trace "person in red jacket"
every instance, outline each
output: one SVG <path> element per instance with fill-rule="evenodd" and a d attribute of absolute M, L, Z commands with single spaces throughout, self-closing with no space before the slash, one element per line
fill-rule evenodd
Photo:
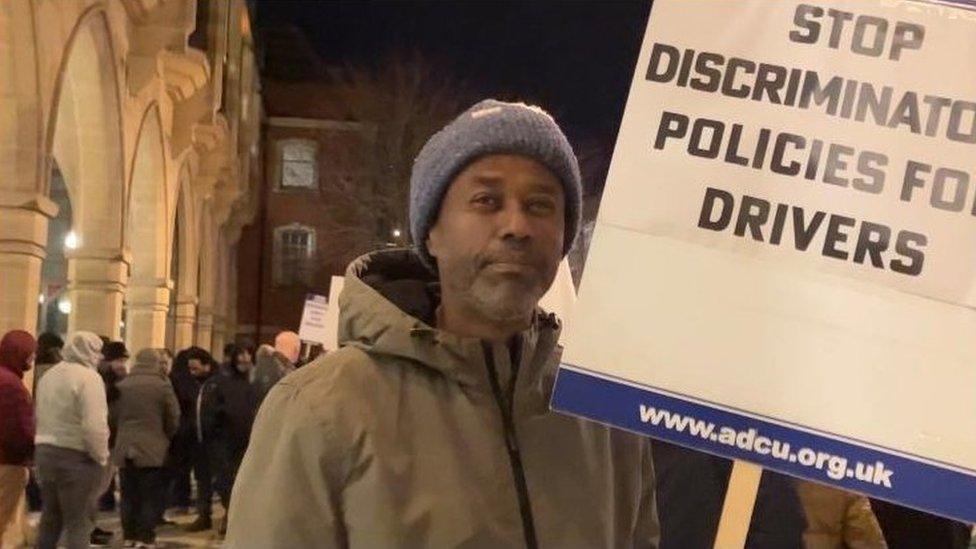
<path fill-rule="evenodd" d="M 25 372 L 32 367 L 36 350 L 36 341 L 28 332 L 15 330 L 7 333 L 0 341 L 0 540 L 15 511 L 28 480 L 28 469 L 34 449 L 35 421 L 30 395 L 22 381 Z"/>

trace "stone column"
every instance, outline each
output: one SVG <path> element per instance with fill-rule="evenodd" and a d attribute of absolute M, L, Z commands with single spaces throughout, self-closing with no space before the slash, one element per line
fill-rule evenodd
<path fill-rule="evenodd" d="M 184 295 L 178 295 L 176 299 L 175 308 L 175 328 L 174 343 L 177 351 L 182 350 L 194 345 L 196 335 L 195 331 L 197 300 L 196 296 Z"/>
<path fill-rule="evenodd" d="M 219 356 L 222 354 L 223 348 L 227 340 L 225 316 L 216 314 L 213 316 L 212 333 L 212 341 L 211 345 L 214 356 Z"/>
<path fill-rule="evenodd" d="M 206 350 L 212 349 L 213 337 L 212 333 L 214 320 L 212 307 L 201 304 L 198 308 L 196 327 L 196 345 Z M 219 360 L 219 355 L 215 355 L 215 358 Z"/>
<path fill-rule="evenodd" d="M 45 257 L 49 219 L 56 216 L 58 208 L 49 198 L 39 194 L 24 194 L 4 189 L 0 194 L 0 336 L 13 329 L 23 329 L 32 333 L 36 332 L 42 263 Z M 0 542 L 4 547 L 26 544 L 27 526 L 24 497 L 20 496 L 20 501 L 3 538 Z M 33 385 L 33 369 L 24 376 L 24 383 L 29 392 Z"/>
<path fill-rule="evenodd" d="M 145 348 L 162 348 L 166 342 L 167 316 L 172 282 L 168 279 L 148 281 L 133 281 L 127 290 L 126 303 L 126 342 L 131 354 Z"/>
<path fill-rule="evenodd" d="M 56 215 L 57 206 L 43 195 L 19 195 L 5 190 L 6 196 L 0 196 L 0 274 L 0 335 L 12 329 L 23 329 L 33 333 L 37 327 L 38 297 L 40 292 L 41 268 L 44 257 L 47 237 L 48 220 Z"/>
<path fill-rule="evenodd" d="M 69 332 L 84 330 L 108 337 L 113 340 L 119 340 L 124 297 L 127 282 L 130 259 L 125 251 L 106 249 L 82 248 L 68 252 L 68 294 L 72 309 L 69 319 Z"/>

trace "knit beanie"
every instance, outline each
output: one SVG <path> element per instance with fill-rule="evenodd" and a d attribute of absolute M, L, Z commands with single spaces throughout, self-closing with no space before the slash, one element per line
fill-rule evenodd
<path fill-rule="evenodd" d="M 438 217 L 442 200 L 454 178 L 472 161 L 489 154 L 520 154 L 538 161 L 554 173 L 563 186 L 565 198 L 565 233 L 563 254 L 568 253 L 574 243 L 580 222 L 581 208 L 581 178 L 577 159 L 569 142 L 554 119 L 540 107 L 519 103 L 509 103 L 487 98 L 474 105 L 430 138 L 415 159 L 410 181 L 410 227 L 416 253 L 428 268 L 435 270 L 435 260 L 430 255 L 426 245 L 427 236 Z"/>

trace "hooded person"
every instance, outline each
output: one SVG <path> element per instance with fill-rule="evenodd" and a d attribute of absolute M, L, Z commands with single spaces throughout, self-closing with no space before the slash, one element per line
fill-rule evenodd
<path fill-rule="evenodd" d="M 29 392 L 23 383 L 23 376 L 33 365 L 37 343 L 27 331 L 13 330 L 4 335 L 0 343 L 0 541 L 15 512 L 28 481 L 28 469 L 34 449 L 34 412 Z"/>
<path fill-rule="evenodd" d="M 117 437 L 112 458 L 120 468 L 121 518 L 125 541 L 147 544 L 155 544 L 155 530 L 158 518 L 159 495 L 163 488 L 163 467 L 171 440 L 179 428 L 180 411 L 176 395 L 167 375 L 166 358 L 159 349 L 144 349 L 137 353 L 132 369 L 125 378 L 118 383 L 119 397 L 113 404 L 112 416 L 117 424 Z"/>
<path fill-rule="evenodd" d="M 550 411 L 548 404 L 560 356 L 558 319 L 537 306 L 554 279 L 558 264 L 572 246 L 580 222 L 581 188 L 577 157 L 553 118 L 536 106 L 487 100 L 474 105 L 429 140 L 415 160 L 411 180 L 410 224 L 415 250 L 389 249 L 363 256 L 348 268 L 340 301 L 339 349 L 292 373 L 273 387 L 261 407 L 235 489 L 226 546 L 231 548 L 506 547 L 656 547 L 658 534 L 650 444 L 646 438 Z"/>
<path fill-rule="evenodd" d="M 63 350 L 63 360 L 48 371 L 38 384 L 37 403 L 37 425 L 35 459 L 43 504 L 37 544 L 38 549 L 55 549 L 62 532 L 68 549 L 87 548 L 93 525 L 90 518 L 90 501 L 109 459 L 107 407 L 104 384 L 96 369 L 101 359 L 102 340 L 94 333 L 79 331 L 70 336 Z"/>

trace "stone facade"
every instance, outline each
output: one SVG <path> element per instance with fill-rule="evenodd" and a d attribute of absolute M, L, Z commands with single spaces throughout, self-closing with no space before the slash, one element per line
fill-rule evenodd
<path fill-rule="evenodd" d="M 0 333 L 17 327 L 33 331 L 37 328 L 43 261 L 50 254 L 48 232 L 60 210 L 52 197 L 52 173 L 62 179 L 70 201 L 72 246 L 65 246 L 64 292 L 58 305 L 67 311 L 67 331 L 85 329 L 116 339 L 123 336 L 131 350 L 168 345 L 177 349 L 194 344 L 217 350 L 236 329 L 236 250 L 243 226 L 255 216 L 261 167 L 260 138 L 262 112 L 249 5 L 243 0 L 5 0 L 0 3 Z"/>

